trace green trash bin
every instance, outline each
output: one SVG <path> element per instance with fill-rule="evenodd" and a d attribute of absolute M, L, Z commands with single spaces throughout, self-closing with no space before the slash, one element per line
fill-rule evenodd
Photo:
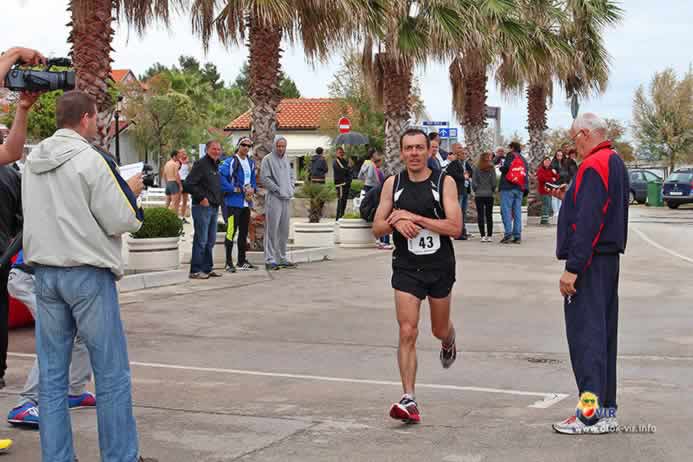
<path fill-rule="evenodd" d="M 648 181 L 647 196 L 647 206 L 663 207 L 662 190 L 663 181 Z"/>

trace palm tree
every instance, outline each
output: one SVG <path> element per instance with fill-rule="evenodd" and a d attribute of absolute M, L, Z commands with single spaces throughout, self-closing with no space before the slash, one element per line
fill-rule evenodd
<path fill-rule="evenodd" d="M 498 62 L 499 56 L 504 50 L 521 48 L 527 45 L 529 39 L 526 27 L 517 17 L 515 0 L 486 0 L 481 2 L 470 0 L 460 0 L 473 33 L 466 34 L 457 44 L 455 56 L 450 65 L 449 72 L 453 93 L 452 107 L 464 128 L 465 141 L 473 157 L 477 158 L 483 149 L 483 136 L 486 125 L 486 108 L 488 72 L 491 67 Z"/>
<path fill-rule="evenodd" d="M 603 33 L 605 28 L 617 24 L 623 17 L 624 12 L 614 0 L 566 0 L 566 8 L 569 15 L 569 20 L 561 30 L 561 35 L 567 40 L 574 51 L 569 62 L 559 77 L 565 88 L 568 98 L 587 97 L 600 94 L 606 90 L 610 69 L 609 63 L 610 58 L 604 44 Z"/>
<path fill-rule="evenodd" d="M 112 23 L 120 14 L 141 33 L 150 22 L 158 18 L 167 24 L 171 9 L 176 5 L 183 5 L 186 0 L 68 0 L 72 18 L 70 23 L 71 31 L 67 42 L 72 43 L 71 56 L 76 72 L 76 87 L 90 94 L 95 99 L 98 112 L 97 122 L 98 126 L 98 145 L 107 150 L 111 137 L 109 133 L 114 111 L 114 98 L 111 92 L 111 61 L 112 41 L 114 33 Z"/>
<path fill-rule="evenodd" d="M 546 153 L 545 136 L 547 118 L 546 113 L 553 96 L 553 81 L 569 66 L 572 53 L 569 42 L 560 34 L 568 18 L 560 0 L 520 0 L 518 4 L 520 17 L 528 28 L 530 38 L 527 44 L 519 49 L 505 51 L 501 53 L 501 63 L 496 72 L 496 80 L 502 92 L 513 95 L 526 92 L 528 104 L 528 121 L 529 145 L 526 151 L 531 171 L 536 168 Z"/>
<path fill-rule="evenodd" d="M 214 31 L 223 43 L 247 43 L 248 49 L 249 86 L 248 93 L 251 103 L 252 137 L 255 145 L 254 154 L 258 168 L 263 157 L 272 151 L 276 128 L 277 110 L 281 97 L 280 87 L 282 40 L 287 38 L 290 43 L 301 42 L 307 57 L 312 61 L 328 59 L 333 46 L 347 42 L 351 37 L 355 21 L 369 21 L 373 16 L 371 2 L 364 0 L 335 0 L 330 2 L 311 0 L 194 0 L 192 6 L 193 30 L 201 36 L 205 49 Z M 254 218 L 251 228 L 252 248 L 261 249 L 263 244 L 264 216 L 264 192 L 261 188 L 254 202 Z"/>
<path fill-rule="evenodd" d="M 385 116 L 385 172 L 390 174 L 398 171 L 401 167 L 399 148 L 399 138 L 409 125 L 412 113 L 412 72 L 415 64 L 424 64 L 432 59 L 441 59 L 447 56 L 453 44 L 467 33 L 467 22 L 457 0 L 389 0 L 383 2 L 375 21 L 361 31 L 364 47 L 362 61 L 364 72 L 371 83 L 372 91 L 377 100 L 382 103 Z"/>
<path fill-rule="evenodd" d="M 559 79 L 564 83 L 569 97 L 604 92 L 608 78 L 608 58 L 601 36 L 603 27 L 620 19 L 620 10 L 609 0 L 586 1 L 580 0 L 566 2 L 557 0 L 520 0 L 519 13 L 530 29 L 531 38 L 527 46 L 502 54 L 502 63 L 498 70 L 496 79 L 504 93 L 515 93 L 527 90 L 529 147 L 527 151 L 530 168 L 530 212 L 537 212 L 535 172 L 546 153 L 545 135 L 547 127 L 547 108 L 553 97 L 553 79 Z"/>

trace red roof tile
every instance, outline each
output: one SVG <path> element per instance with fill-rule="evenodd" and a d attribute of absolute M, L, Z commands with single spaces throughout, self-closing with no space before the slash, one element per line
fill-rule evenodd
<path fill-rule="evenodd" d="M 111 72 L 111 78 L 117 83 L 118 83 L 122 82 L 125 77 L 132 71 L 128 69 L 113 69 Z"/>
<path fill-rule="evenodd" d="M 298 98 L 294 99 L 285 99 L 280 102 L 278 109 L 278 129 L 318 129 L 321 125 L 321 121 L 326 118 L 333 117 L 335 126 L 341 114 L 341 110 L 345 102 L 341 99 L 335 98 Z M 235 119 L 224 128 L 228 131 L 234 131 L 249 130 L 251 121 L 251 111 L 247 112 Z M 346 110 L 347 115 L 352 112 L 350 108 Z"/>

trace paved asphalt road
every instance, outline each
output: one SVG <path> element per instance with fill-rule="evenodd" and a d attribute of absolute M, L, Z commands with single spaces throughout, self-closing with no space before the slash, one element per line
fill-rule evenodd
<path fill-rule="evenodd" d="M 196 461 L 415 461 L 473 462 L 488 461 L 571 461 L 586 458 L 614 461 L 685 461 L 693 454 L 690 424 L 693 420 L 693 335 L 691 310 L 693 306 L 693 207 L 671 210 L 633 207 L 629 251 L 622 261 L 619 355 L 619 421 L 625 425 L 654 425 L 656 433 L 572 437 L 554 434 L 549 425 L 570 415 L 576 401 L 576 390 L 567 355 L 561 299 L 556 286 L 562 267 L 553 257 L 555 228 L 529 228 L 522 246 L 502 246 L 474 241 L 456 243 L 458 262 L 453 311 L 463 352 L 451 370 L 442 370 L 438 360 L 438 345 L 430 334 L 429 316 L 424 309 L 419 346 L 419 393 L 423 424 L 406 427 L 387 418 L 388 405 L 401 397 L 396 360 L 397 329 L 394 318 L 388 253 L 380 251 L 340 251 L 337 260 L 268 275 L 265 271 L 122 295 L 122 314 L 126 324 L 133 367 L 134 397 L 143 454 L 158 457 L 161 462 Z M 29 329 L 11 332 L 8 386 L 0 395 L 4 411 L 11 409 L 33 359 L 33 331 Z M 81 461 L 99 461 L 95 411 L 82 409 L 71 414 L 78 453 Z M 14 450 L 0 461 L 39 461 L 38 432 L 15 429 L 4 423 L 0 435 L 15 439 Z"/>

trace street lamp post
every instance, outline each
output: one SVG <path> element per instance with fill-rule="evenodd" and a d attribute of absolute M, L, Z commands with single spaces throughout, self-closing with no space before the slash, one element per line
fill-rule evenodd
<path fill-rule="evenodd" d="M 120 130 L 119 121 L 122 108 L 122 103 L 123 97 L 119 95 L 117 98 L 115 114 L 114 113 L 115 121 L 115 153 L 117 164 L 121 166 L 120 151 L 120 144 L 119 140 Z"/>

